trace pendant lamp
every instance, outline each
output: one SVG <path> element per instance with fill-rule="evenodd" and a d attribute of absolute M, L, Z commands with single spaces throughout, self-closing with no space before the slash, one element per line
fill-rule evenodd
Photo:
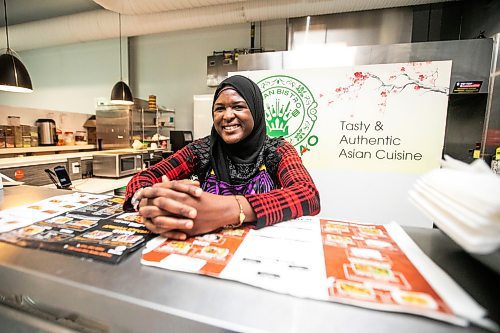
<path fill-rule="evenodd" d="M 4 9 L 6 40 L 7 46 L 6 53 L 0 55 L 0 90 L 14 92 L 21 92 L 25 93 L 33 91 L 31 80 L 28 72 L 26 68 L 16 55 L 14 51 L 10 49 L 8 31 L 7 9 L 6 0 L 3 0 Z"/>
<path fill-rule="evenodd" d="M 134 104 L 132 92 L 128 86 L 123 80 L 122 71 L 122 49 L 121 26 L 121 15 L 119 12 L 119 29 L 120 51 L 120 80 L 114 86 L 111 93 L 111 103 L 114 104 L 130 105 Z"/>

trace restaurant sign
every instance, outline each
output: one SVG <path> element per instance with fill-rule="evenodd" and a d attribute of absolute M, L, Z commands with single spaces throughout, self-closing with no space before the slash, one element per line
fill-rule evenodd
<path fill-rule="evenodd" d="M 271 137 L 283 137 L 294 146 L 311 174 L 320 193 L 322 205 L 321 215 L 354 221 L 365 221 L 369 223 L 386 223 L 394 219 L 405 225 L 432 227 L 432 223 L 408 202 L 408 191 L 422 174 L 439 167 L 443 151 L 451 72 L 451 61 L 429 61 L 424 62 L 363 65 L 340 67 L 306 68 L 249 71 L 236 73 L 248 77 L 258 84 L 263 94 L 266 117 L 267 134 Z"/>
<path fill-rule="evenodd" d="M 293 145 L 295 146 L 301 155 L 305 152 L 309 150 L 318 143 L 318 137 L 312 133 L 317 119 L 317 112 L 318 104 L 315 100 L 314 96 L 307 86 L 299 80 L 293 77 L 285 75 L 273 75 L 265 78 L 259 81 L 258 85 L 262 92 L 264 100 L 266 115 L 267 134 L 271 137 L 283 137 Z"/>

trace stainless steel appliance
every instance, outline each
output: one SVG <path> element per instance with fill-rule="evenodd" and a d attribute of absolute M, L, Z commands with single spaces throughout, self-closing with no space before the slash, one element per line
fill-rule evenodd
<path fill-rule="evenodd" d="M 170 131 L 170 138 L 172 150 L 173 151 L 175 152 L 193 141 L 193 136 L 191 131 L 183 131 L 174 130 Z"/>
<path fill-rule="evenodd" d="M 104 104 L 102 105 L 98 105 L 96 109 L 96 128 L 98 148 L 100 150 L 104 150 L 126 148 L 130 148 L 130 129 L 131 123 L 130 114 L 133 106 L 125 105 L 118 105 Z"/>
<path fill-rule="evenodd" d="M 159 147 L 162 136 L 168 138 L 170 129 L 174 129 L 175 115 L 175 110 L 163 108 L 148 109 L 148 101 L 135 98 L 134 105 L 117 105 L 102 103 L 97 106 L 95 121 L 98 150 L 105 150 L 126 148 L 130 148 L 135 139 L 148 144 L 155 142 Z M 84 126 L 89 130 L 88 120 Z M 89 139 L 92 132 L 89 131 Z"/>
<path fill-rule="evenodd" d="M 143 163 L 142 162 L 142 152 L 134 153 L 129 153 L 108 151 L 108 152 L 93 155 L 93 176 L 110 177 L 116 178 L 134 174 L 137 172 L 142 170 Z"/>
<path fill-rule="evenodd" d="M 36 122 L 38 129 L 39 146 L 51 146 L 56 145 L 57 141 L 58 141 L 56 131 L 56 125 L 54 119 L 38 119 Z"/>

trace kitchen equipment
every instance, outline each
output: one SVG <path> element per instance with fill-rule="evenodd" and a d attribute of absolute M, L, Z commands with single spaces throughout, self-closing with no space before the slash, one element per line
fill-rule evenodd
<path fill-rule="evenodd" d="M 142 153 L 130 153 L 109 151 L 107 152 L 93 155 L 93 172 L 94 176 L 107 177 L 111 177 L 116 178 L 134 174 L 137 172 L 142 170 Z"/>
<path fill-rule="evenodd" d="M 170 136 L 171 148 L 174 152 L 181 149 L 181 148 L 190 143 L 193 141 L 193 136 L 191 131 L 171 130 L 170 132 Z"/>
<path fill-rule="evenodd" d="M 130 128 L 131 124 L 130 113 L 134 105 L 98 105 L 96 109 L 96 123 L 97 141 L 102 140 L 100 145 L 103 150 L 126 148 L 130 148 Z"/>
<path fill-rule="evenodd" d="M 55 121 L 52 119 L 39 119 L 35 122 L 38 128 L 38 132 L 39 142 L 40 146 L 51 146 L 56 145 L 58 140 L 57 138 Z"/>
<path fill-rule="evenodd" d="M 91 145 L 95 145 L 97 142 L 96 122 L 96 116 L 94 115 L 87 119 L 83 125 L 83 126 L 87 131 L 88 135 L 87 136 L 87 144 Z"/>

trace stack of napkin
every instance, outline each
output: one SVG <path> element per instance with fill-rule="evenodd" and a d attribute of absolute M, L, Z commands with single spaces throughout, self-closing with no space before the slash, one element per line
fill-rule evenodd
<path fill-rule="evenodd" d="M 488 254 L 500 247 L 500 176 L 493 173 L 483 160 L 477 160 L 470 165 L 453 159 L 446 155 L 442 163 L 442 168 L 431 171 L 420 178 L 409 193 L 411 201 L 433 220 L 436 225 L 456 242 L 469 252 L 479 254 Z"/>

